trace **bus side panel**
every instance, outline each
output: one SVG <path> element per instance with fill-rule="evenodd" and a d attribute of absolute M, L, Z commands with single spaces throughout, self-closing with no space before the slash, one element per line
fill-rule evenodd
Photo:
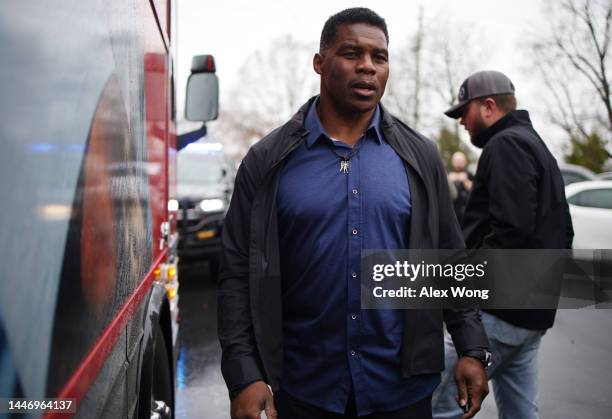
<path fill-rule="evenodd" d="M 80 401 L 75 418 L 91 419 L 96 418 L 128 418 L 128 405 L 129 405 L 127 389 L 128 380 L 126 380 L 126 376 L 128 368 L 128 364 L 126 360 L 126 332 L 124 331 L 120 336 L 95 380 L 89 389 L 84 399 Z"/>
<path fill-rule="evenodd" d="M 1 241 L 0 264 L 11 269 L 2 275 L 3 290 L 0 294 L 0 322 L 4 327 L 6 342 L 0 353 L 10 352 L 17 387 L 25 397 L 40 398 L 52 395 L 47 390 L 47 379 L 61 381 L 67 378 L 69 371 L 48 371 L 56 361 L 50 359 L 54 337 L 60 280 L 68 274 L 64 262 L 70 235 L 80 241 L 76 220 L 82 214 L 83 188 L 78 185 L 84 174 L 83 168 L 85 157 L 90 151 L 89 139 L 94 119 L 98 119 L 96 134 L 104 133 L 110 143 L 124 135 L 113 130 L 114 122 L 123 129 L 130 124 L 125 109 L 132 109 L 127 94 L 130 78 L 117 71 L 118 57 L 111 41 L 110 31 L 106 6 L 112 2 L 98 1 L 58 0 L 53 2 L 24 0 L 4 4 L 0 11 L 0 36 L 2 40 L 0 80 L 4 89 L 0 96 L 2 152 L 0 156 L 0 194 L 3 198 L 3 215 L 0 219 Z M 87 285 L 76 280 L 79 291 L 74 298 L 95 300 L 87 320 L 62 318 L 80 331 L 77 337 L 71 336 L 64 345 L 82 349 L 66 355 L 77 357 L 83 354 L 110 317 L 107 313 L 115 300 L 115 275 L 103 275 L 87 276 Z M 110 170 L 89 191 L 100 187 L 107 204 L 116 190 L 109 184 Z M 123 113 L 98 110 L 103 96 L 105 104 L 119 102 Z M 117 250 L 103 245 L 98 258 L 110 260 Z M 114 212 L 112 206 L 103 205 L 98 213 L 103 218 Z M 82 302 L 64 298 L 63 305 L 82 305 Z M 99 237 L 116 232 L 112 228 L 99 231 Z M 84 258 L 92 257 L 91 247 L 84 249 Z M 80 271 L 76 264 L 71 267 L 76 276 Z M 99 151 L 105 147 L 98 141 L 95 145 Z M 90 174 L 95 172 L 96 164 L 90 164 Z M 94 295 L 98 289 L 102 290 L 98 299 Z"/>
<path fill-rule="evenodd" d="M 165 162 L 156 156 L 165 142 L 165 123 L 157 124 L 154 108 L 145 104 L 145 99 L 165 101 L 163 88 L 161 97 L 146 93 L 148 57 L 152 54 L 145 49 L 149 42 L 141 36 L 156 26 L 152 11 L 146 3 L 115 1 L 107 5 L 106 28 L 108 32 L 108 45 L 114 57 L 115 67 L 102 91 L 93 117 L 79 176 L 65 250 L 54 326 L 48 383 L 48 394 L 56 394 L 83 361 L 88 352 L 150 270 L 153 258 L 159 254 L 159 226 L 166 210 L 163 198 L 165 186 Z M 123 339 L 121 352 L 124 358 L 120 365 L 125 364 L 127 348 Z M 112 365 L 108 371 L 117 372 L 117 365 Z M 154 92 L 158 86 L 154 83 L 150 90 Z M 152 132 L 153 140 L 147 137 Z"/>
<path fill-rule="evenodd" d="M 171 106 L 170 101 L 172 97 L 169 93 L 169 53 L 168 46 L 161 31 L 166 26 L 157 24 L 156 16 L 165 18 L 165 9 L 155 10 L 153 2 L 147 9 L 145 25 L 143 29 L 145 53 L 144 58 L 144 89 L 150 193 L 150 209 L 153 228 L 151 251 L 155 259 L 169 243 L 161 235 L 161 225 L 168 220 L 168 189 L 169 185 L 168 174 L 168 110 Z M 146 344 L 143 339 L 145 330 L 155 330 L 147 313 L 151 311 L 157 312 L 162 308 L 143 305 L 128 325 L 128 388 L 129 415 L 133 414 L 138 404 L 139 390 L 139 382 L 142 372 L 142 358 Z M 171 337 L 173 330 L 163 330 Z M 167 347 L 172 351 L 172 346 Z"/>
<path fill-rule="evenodd" d="M 146 319 L 145 315 L 149 310 L 147 305 L 150 298 L 146 298 L 143 302 L 135 313 L 135 314 L 126 327 L 127 333 L 127 360 L 128 362 L 127 381 L 128 416 L 131 417 L 137 407 L 140 379 L 141 355 L 144 350 L 144 343 L 143 339 L 144 333 L 144 326 Z"/>
<path fill-rule="evenodd" d="M 144 74 L 144 102 L 147 158 L 146 171 L 148 178 L 150 199 L 149 204 L 152 239 L 149 244 L 153 259 L 157 260 L 162 251 L 160 226 L 167 218 L 167 193 L 168 187 L 167 168 L 168 126 L 169 92 L 168 55 L 152 9 L 145 6 L 143 13 L 144 24 L 142 29 L 144 50 L 143 60 Z M 154 330 L 154 325 L 150 324 L 153 320 L 146 314 L 152 311 L 158 312 L 162 307 L 151 307 L 151 303 L 157 305 L 159 298 L 152 301 L 146 296 L 126 324 L 126 346 L 123 341 L 117 345 L 84 400 L 79 410 L 78 417 L 102 417 L 135 416 L 138 405 L 143 354 L 145 350 L 144 334 L 145 330 Z M 127 355 L 125 361 L 119 365 L 121 350 Z M 156 286 L 157 294 L 164 291 L 163 286 Z M 172 337 L 172 330 L 163 329 L 166 334 Z"/>
<path fill-rule="evenodd" d="M 142 363 L 146 345 L 151 343 L 146 340 L 145 330 L 151 331 L 154 327 L 154 323 L 160 321 L 162 307 L 164 300 L 165 289 L 162 285 L 156 284 L 149 290 L 128 322 L 112 351 L 86 395 L 79 405 L 76 418 L 104 418 L 135 417 L 139 396 Z"/>
<path fill-rule="evenodd" d="M 0 357 L 10 353 L 10 373 L 14 378 L 13 395 L 37 398 L 56 396 L 83 363 L 95 344 L 99 346 L 101 337 L 152 267 L 152 262 L 160 255 L 160 224 L 167 218 L 168 154 L 169 101 L 169 78 L 167 46 L 150 3 L 138 1 L 25 0 L 8 3 L 0 12 L 0 37 L 5 40 L 2 52 L 0 107 L 3 111 L 0 136 L 3 140 L 3 151 L 0 155 L 0 193 L 3 197 L 1 264 L 12 268 L 2 279 L 4 292 L 0 293 Z M 128 336 L 124 325 L 119 336 L 113 336 L 101 353 L 110 355 L 95 383 L 117 389 L 116 374 L 123 375 L 128 352 L 139 338 L 138 330 Z"/>
<path fill-rule="evenodd" d="M 168 186 L 167 167 L 168 131 L 168 79 L 168 53 L 162 38 L 152 9 L 148 8 L 144 29 L 144 45 L 145 49 L 144 62 L 144 94 L 146 121 L 149 185 L 151 198 L 150 203 L 153 229 L 152 252 L 155 259 L 161 250 L 161 226 L 168 218 Z"/>
<path fill-rule="evenodd" d="M 170 9 L 169 0 L 150 0 L 151 5 L 155 12 L 158 19 L 159 25 L 161 29 L 162 35 L 167 45 L 169 43 L 170 35 Z"/>

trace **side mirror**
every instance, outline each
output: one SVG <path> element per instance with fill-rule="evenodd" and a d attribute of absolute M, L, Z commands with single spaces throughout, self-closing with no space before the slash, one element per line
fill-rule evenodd
<path fill-rule="evenodd" d="M 215 73 L 216 69 L 213 56 L 211 55 L 201 55 L 199 56 L 194 56 L 192 60 L 191 74 L 188 79 L 186 97 L 185 115 L 187 120 L 192 121 L 208 122 L 216 119 L 218 115 L 218 108 L 219 88 L 218 79 Z"/>

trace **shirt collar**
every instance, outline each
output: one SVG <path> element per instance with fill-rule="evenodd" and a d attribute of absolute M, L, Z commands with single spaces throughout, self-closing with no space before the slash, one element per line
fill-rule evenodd
<path fill-rule="evenodd" d="M 312 103 L 305 120 L 304 125 L 308 133 L 306 140 L 305 139 L 307 147 L 310 148 L 322 135 L 328 138 L 332 138 L 327 133 L 323 127 L 320 120 L 316 108 L 319 101 L 318 98 Z M 380 128 L 381 117 L 380 106 L 378 104 L 368 127 L 365 133 L 372 133 L 371 137 L 380 144 L 383 137 Z"/>

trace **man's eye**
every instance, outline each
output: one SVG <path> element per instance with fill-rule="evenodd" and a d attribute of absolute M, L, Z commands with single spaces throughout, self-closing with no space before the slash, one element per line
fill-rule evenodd
<path fill-rule="evenodd" d="M 386 62 L 388 61 L 388 57 L 384 55 L 378 55 L 374 58 L 378 61 L 381 62 Z"/>
<path fill-rule="evenodd" d="M 357 54 L 353 51 L 346 51 L 348 52 L 344 52 L 343 55 L 345 57 L 349 57 L 349 58 L 357 56 L 355 55 Z"/>

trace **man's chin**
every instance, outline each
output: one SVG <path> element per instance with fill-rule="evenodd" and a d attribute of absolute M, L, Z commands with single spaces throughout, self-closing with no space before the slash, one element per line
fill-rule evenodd
<path fill-rule="evenodd" d="M 470 137 L 470 141 L 473 143 L 474 143 L 485 129 L 484 127 L 476 127 L 469 131 L 468 132 L 468 133 Z"/>
<path fill-rule="evenodd" d="M 352 94 L 349 92 L 343 96 L 340 97 L 336 96 L 331 98 L 337 108 L 348 115 L 354 115 L 368 113 L 374 110 L 380 101 L 380 97 L 378 95 L 371 97 L 363 97 Z"/>
<path fill-rule="evenodd" d="M 374 110 L 378 104 L 380 99 L 378 97 L 374 97 L 366 98 L 356 97 L 347 104 L 347 108 L 351 110 L 354 113 L 366 113 L 370 112 Z"/>

